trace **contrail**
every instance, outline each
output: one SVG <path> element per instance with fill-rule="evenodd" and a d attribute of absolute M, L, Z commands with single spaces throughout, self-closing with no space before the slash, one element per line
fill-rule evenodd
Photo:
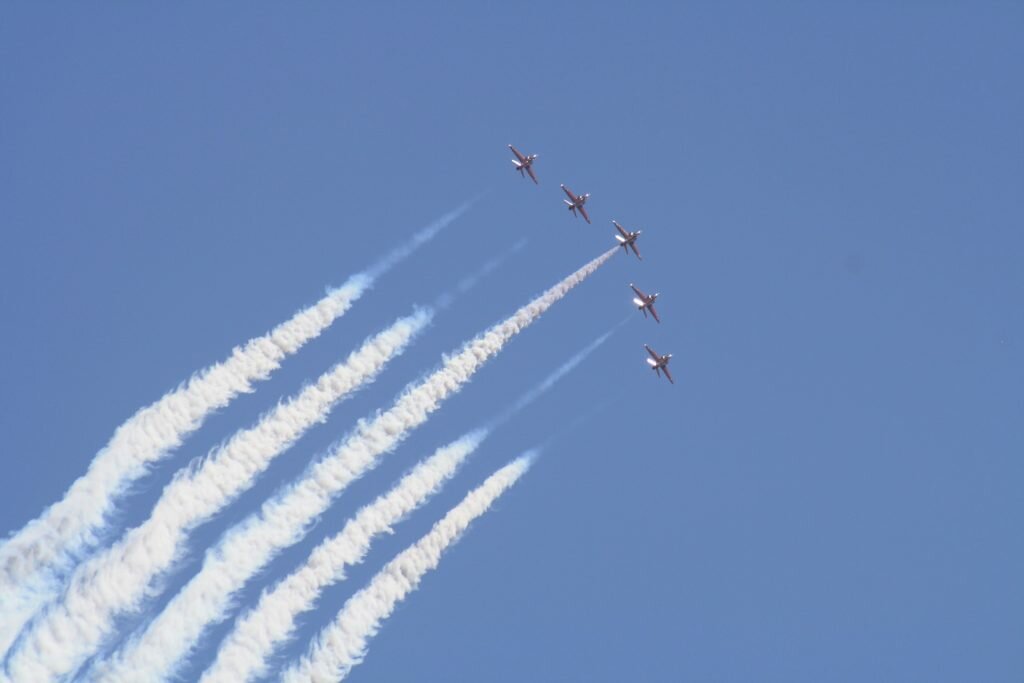
<path fill-rule="evenodd" d="M 340 681 L 365 658 L 368 641 L 379 631 L 381 624 L 394 610 L 395 606 L 416 588 L 424 575 L 438 566 L 443 552 L 459 538 L 473 521 L 487 511 L 491 504 L 527 470 L 535 454 L 531 453 L 516 460 L 496 472 L 435 524 L 429 533 L 390 561 L 367 585 L 348 600 L 334 621 L 315 638 L 306 655 L 283 672 L 281 680 L 285 683 Z"/>
<path fill-rule="evenodd" d="M 505 344 L 614 255 L 616 247 L 596 258 L 493 327 L 466 344 L 459 353 L 446 359 L 442 367 L 402 395 L 390 409 L 369 421 L 361 420 L 353 432 L 334 451 L 312 466 L 303 477 L 264 503 L 260 510 L 226 533 L 214 548 L 207 551 L 201 569 L 170 602 L 142 637 L 139 649 L 147 652 L 147 671 L 170 671 L 198 640 L 205 624 L 217 619 L 229 606 L 231 597 L 280 550 L 297 542 L 312 522 L 327 509 L 336 495 L 375 464 L 378 457 L 394 448 L 413 429 L 421 424 L 451 395 L 458 391 L 487 360 L 499 352 Z"/>
<path fill-rule="evenodd" d="M 202 683 L 241 683 L 266 674 L 266 658 L 272 654 L 276 646 L 291 637 L 297 616 L 311 609 L 325 587 L 344 578 L 344 568 L 362 561 L 374 537 L 385 532 L 428 499 L 454 474 L 462 463 L 481 443 L 486 434 L 478 430 L 438 450 L 402 478 L 396 486 L 362 509 L 346 523 L 343 531 L 317 546 L 304 565 L 261 596 L 257 606 L 241 618 L 221 646 L 212 667 L 203 674 Z M 137 666 L 128 667 L 109 678 L 106 670 L 98 669 L 97 680 L 144 680 L 151 670 Z"/>
<path fill-rule="evenodd" d="M 362 561 L 375 537 L 391 530 L 392 526 L 428 500 L 456 471 L 490 434 L 493 428 L 548 390 L 609 338 L 621 324 L 585 347 L 517 401 L 487 428 L 474 431 L 439 449 L 429 458 L 421 462 L 390 490 L 363 508 L 347 522 L 341 532 L 320 544 L 301 567 L 262 595 L 257 605 L 238 619 L 234 628 L 221 645 L 213 665 L 203 674 L 202 683 L 240 683 L 266 674 L 266 660 L 279 644 L 291 637 L 298 616 L 311 609 L 325 588 L 344 579 L 345 568 Z M 96 680 L 149 680 L 167 676 L 171 672 L 146 668 L 145 663 L 150 657 L 136 657 L 134 666 L 120 666 L 118 675 L 108 676 L 107 670 L 99 669 Z M 192 607 L 182 610 L 183 618 L 203 611 Z M 126 655 L 117 664 L 134 659 Z M 178 624 L 167 624 L 166 628 L 181 628 Z"/>
<path fill-rule="evenodd" d="M 445 309 L 454 302 L 456 294 L 463 294 L 475 287 L 479 280 L 499 267 L 505 260 L 524 248 L 528 242 L 528 238 L 521 238 L 510 249 L 486 262 L 474 273 L 462 279 L 457 285 L 454 292 L 449 292 L 441 295 L 435 305 L 438 310 Z"/>
<path fill-rule="evenodd" d="M 281 360 L 318 335 L 350 307 L 370 283 L 364 276 L 356 276 L 309 308 L 302 311 L 266 335 L 252 340 L 241 348 L 236 348 L 230 358 L 192 377 L 186 384 L 140 411 L 118 428 L 110 442 L 95 458 L 84 475 L 74 482 L 61 501 L 57 502 L 0 547 L 0 610 L 6 615 L 0 628 L 0 652 L 5 651 L 21 626 L 40 603 L 58 591 L 56 577 L 66 572 L 77 554 L 94 545 L 113 508 L 115 500 L 137 479 L 146 473 L 148 465 L 164 457 L 198 427 L 211 412 L 223 406 L 240 393 L 252 391 L 252 382 L 264 379 L 280 365 Z M 45 568 L 48 576 L 37 576 Z"/>
<path fill-rule="evenodd" d="M 568 373 L 581 363 L 628 321 L 624 320 L 597 338 L 567 361 L 538 385 L 523 395 L 508 409 L 489 424 L 489 429 L 497 426 L 508 420 L 546 392 Z"/>
<path fill-rule="evenodd" d="M 134 481 L 146 474 L 149 465 L 167 456 L 213 412 L 223 407 L 240 393 L 252 392 L 252 383 L 266 378 L 281 362 L 330 326 L 381 276 L 437 234 L 471 207 L 468 202 L 416 233 L 408 243 L 394 250 L 366 272 L 351 277 L 344 285 L 328 292 L 319 302 L 299 312 L 263 336 L 252 339 L 242 347 L 235 348 L 228 359 L 203 370 L 153 404 L 142 409 L 117 429 L 108 444 L 95 456 L 86 473 L 74 482 L 63 497 L 0 546 L 0 638 L 0 653 L 5 652 L 27 619 L 59 590 L 60 580 L 80 557 L 97 544 L 111 516 L 116 501 Z"/>
<path fill-rule="evenodd" d="M 556 432 L 552 434 L 534 449 L 538 451 L 545 451 L 553 442 L 574 431 L 582 425 L 592 419 L 598 414 L 608 409 L 617 402 L 613 399 L 608 399 L 578 414 L 571 421 L 560 426 Z"/>
<path fill-rule="evenodd" d="M 178 663 L 168 655 L 194 646 L 194 642 L 186 643 L 183 634 L 193 634 L 197 637 L 208 622 L 206 605 L 192 605 L 183 599 L 174 601 L 152 621 L 143 625 L 141 634 L 131 637 L 108 659 L 94 662 L 84 676 L 90 679 L 108 681 L 124 681 L 153 680 L 170 675 L 168 668 Z M 374 519 L 385 513 L 392 513 L 395 523 L 411 509 L 401 512 L 404 504 L 419 505 L 416 500 L 425 500 L 453 474 L 459 465 L 477 446 L 483 436 L 482 432 L 467 435 L 453 444 L 439 450 L 427 467 L 421 465 L 402 480 L 402 484 L 387 495 L 379 497 L 375 504 L 377 511 L 371 514 Z M 487 261 L 473 273 L 460 281 L 455 290 L 459 294 L 464 293 L 499 266 L 503 261 L 523 248 L 527 242 L 524 238 L 502 254 Z M 438 306 L 449 306 L 454 300 L 455 294 L 447 293 L 438 298 Z M 361 518 L 361 525 L 350 526 L 357 534 L 361 528 L 369 528 Z M 282 623 L 276 617 L 268 628 L 279 629 Z M 166 643 L 169 639 L 175 642 L 172 646 Z M 368 548 L 370 537 L 366 537 L 365 542 Z"/>
<path fill-rule="evenodd" d="M 427 308 L 399 320 L 374 337 L 292 399 L 277 406 L 252 427 L 238 432 L 224 445 L 197 465 L 180 471 L 163 492 L 148 520 L 110 547 L 87 560 L 74 570 L 62 602 L 49 605 L 28 627 L 25 634 L 15 644 L 7 664 L 7 672 L 16 681 L 47 681 L 74 672 L 112 631 L 116 615 L 139 608 L 154 578 L 173 564 L 190 530 L 211 517 L 253 483 L 277 455 L 285 450 L 311 426 L 325 419 L 334 404 L 376 376 L 391 358 L 402 352 L 415 335 L 425 328 L 434 314 Z"/>
<path fill-rule="evenodd" d="M 394 249 L 366 271 L 364 275 L 372 281 L 377 279 L 404 261 L 422 246 L 436 237 L 439 233 L 473 206 L 478 198 L 466 202 L 428 226 L 415 233 L 409 242 Z"/>

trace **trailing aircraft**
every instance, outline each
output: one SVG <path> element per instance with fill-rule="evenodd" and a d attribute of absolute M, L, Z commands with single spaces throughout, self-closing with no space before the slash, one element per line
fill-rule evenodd
<path fill-rule="evenodd" d="M 614 235 L 624 250 L 627 250 L 627 247 L 631 248 L 637 257 L 642 260 L 636 245 L 637 240 L 642 231 L 638 230 L 634 231 L 627 231 L 613 219 L 613 223 L 620 234 Z"/>
<path fill-rule="evenodd" d="M 673 354 L 660 355 L 645 344 L 645 348 L 652 357 L 647 359 L 647 362 L 656 373 L 660 376 L 660 371 L 664 371 L 666 377 L 670 382 L 675 384 L 668 369 L 668 364 Z"/>
<path fill-rule="evenodd" d="M 509 144 L 508 147 L 516 157 L 516 159 L 511 160 L 515 167 L 520 173 L 525 178 L 524 171 L 528 174 L 535 184 L 539 184 L 533 170 L 532 165 L 534 161 L 538 156 L 537 154 L 525 155 L 521 154 L 513 145 Z"/>
<path fill-rule="evenodd" d="M 630 286 L 637 296 L 632 300 L 643 313 L 646 319 L 648 309 L 656 322 L 660 323 L 660 320 L 654 307 L 654 303 L 659 295 L 659 293 L 648 295 L 631 283 Z"/>
<path fill-rule="evenodd" d="M 581 214 L 588 224 L 591 222 L 585 209 L 584 205 L 589 197 L 589 192 L 582 195 L 576 195 L 562 183 L 561 187 L 569 199 L 564 201 L 568 208 L 575 216 L 577 211 Z"/>

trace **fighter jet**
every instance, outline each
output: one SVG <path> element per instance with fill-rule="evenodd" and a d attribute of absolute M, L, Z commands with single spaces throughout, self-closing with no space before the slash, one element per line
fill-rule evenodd
<path fill-rule="evenodd" d="M 575 216 L 577 209 L 589 225 L 590 221 L 591 222 L 584 207 L 584 205 L 589 197 L 589 192 L 582 195 L 576 195 L 562 183 L 561 187 L 569 199 L 564 201 L 568 208 Z"/>
<path fill-rule="evenodd" d="M 634 231 L 627 231 L 613 219 L 613 223 L 620 234 L 615 235 L 623 249 L 628 251 L 626 247 L 630 247 L 639 259 L 642 259 L 636 246 L 636 241 L 642 231 L 638 230 Z"/>
<path fill-rule="evenodd" d="M 633 299 L 633 303 L 641 310 L 646 318 L 648 309 L 658 324 L 660 324 L 660 320 L 654 307 L 654 303 L 659 295 L 658 293 L 648 295 L 631 283 L 630 285 L 637 297 Z"/>
<path fill-rule="evenodd" d="M 674 381 L 671 376 L 668 369 L 668 364 L 673 354 L 668 354 L 663 356 L 658 354 L 645 344 L 645 348 L 652 357 L 647 359 L 647 362 L 656 373 L 660 376 L 660 371 L 664 371 L 665 375 L 673 385 Z"/>
<path fill-rule="evenodd" d="M 539 184 L 532 168 L 532 164 L 538 156 L 537 154 L 525 155 L 521 154 L 513 145 L 509 144 L 508 147 L 516 157 L 512 162 L 517 170 L 520 172 L 521 176 L 525 177 L 524 172 L 528 173 L 535 184 Z"/>

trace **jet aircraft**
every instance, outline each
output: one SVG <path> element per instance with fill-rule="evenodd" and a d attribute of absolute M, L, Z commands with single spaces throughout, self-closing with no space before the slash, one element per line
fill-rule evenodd
<path fill-rule="evenodd" d="M 627 247 L 631 248 L 637 257 L 642 260 L 636 245 L 636 241 L 642 231 L 638 230 L 634 231 L 627 231 L 613 219 L 613 223 L 620 234 L 615 235 L 623 249 L 628 251 Z"/>
<path fill-rule="evenodd" d="M 654 307 L 654 303 L 659 295 L 658 293 L 648 295 L 631 283 L 630 286 L 637 296 L 632 300 L 643 313 L 646 319 L 648 309 L 656 321 L 660 324 L 660 320 Z"/>
<path fill-rule="evenodd" d="M 668 364 L 673 354 L 660 355 L 645 344 L 645 348 L 652 358 L 647 358 L 647 362 L 656 373 L 660 376 L 660 371 L 664 371 L 665 375 L 670 382 L 675 384 L 668 369 Z"/>
<path fill-rule="evenodd" d="M 591 222 L 585 209 L 584 205 L 589 197 L 589 192 L 582 195 L 576 195 L 562 183 L 561 187 L 569 199 L 564 201 L 568 208 L 575 216 L 577 211 L 581 214 L 588 224 Z"/>
<path fill-rule="evenodd" d="M 520 173 L 525 178 L 524 171 L 528 174 L 535 184 L 539 184 L 533 170 L 532 165 L 534 161 L 538 156 L 537 154 L 525 155 L 521 154 L 513 145 L 509 144 L 508 147 L 516 157 L 516 160 L 511 160 L 515 167 Z"/>

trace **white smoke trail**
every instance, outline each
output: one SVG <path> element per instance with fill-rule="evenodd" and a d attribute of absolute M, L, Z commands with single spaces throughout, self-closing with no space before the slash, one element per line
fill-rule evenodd
<path fill-rule="evenodd" d="M 6 615 L 0 628 L 0 651 L 4 651 L 39 602 L 57 591 L 55 575 L 64 572 L 73 561 L 73 555 L 94 544 L 99 531 L 110 515 L 115 499 L 154 462 L 176 447 L 213 411 L 227 404 L 236 394 L 252 391 L 252 382 L 266 378 L 284 358 L 321 333 L 361 295 L 369 283 L 365 277 L 358 276 L 268 334 L 250 341 L 244 348 L 236 348 L 230 358 L 191 378 L 186 384 L 143 409 L 117 429 L 109 444 L 95 457 L 86 474 L 75 481 L 64 497 L 0 547 L 0 610 Z M 34 575 L 49 564 L 49 576 Z"/>
<path fill-rule="evenodd" d="M 390 531 L 392 526 L 425 502 L 454 474 L 465 459 L 479 446 L 486 434 L 478 430 L 438 450 L 403 477 L 396 486 L 363 508 L 347 523 L 342 531 L 316 548 L 303 566 L 262 595 L 256 607 L 242 617 L 220 647 L 215 661 L 202 677 L 202 683 L 241 683 L 266 674 L 266 659 L 278 644 L 291 637 L 297 616 L 311 609 L 324 588 L 344 578 L 344 568 L 361 562 L 375 536 Z M 139 680 L 137 675 L 146 669 L 136 668 L 132 672 L 114 676 L 109 680 Z M 96 680 L 108 680 L 104 670 Z"/>
<path fill-rule="evenodd" d="M 496 269 L 507 259 L 524 248 L 528 242 L 528 238 L 521 238 L 510 249 L 484 263 L 478 271 L 462 279 L 456 286 L 454 292 L 443 293 L 434 305 L 439 310 L 445 309 L 455 301 L 456 294 L 463 294 L 474 288 L 481 279 Z"/>
<path fill-rule="evenodd" d="M 604 333 L 572 357 L 550 375 L 542 382 L 519 398 L 512 406 L 490 423 L 490 428 L 497 426 L 509 419 L 550 389 L 561 379 L 587 358 L 620 328 L 625 323 L 621 323 Z"/>
<path fill-rule="evenodd" d="M 354 518 L 350 519 L 340 533 L 320 544 L 300 568 L 262 595 L 256 607 L 238 619 L 234 628 L 221 645 L 213 665 L 203 674 L 202 683 L 241 683 L 265 674 L 266 660 L 279 644 L 291 637 L 298 616 L 312 608 L 322 591 L 333 583 L 343 580 L 345 567 L 362 561 L 374 537 L 391 530 L 392 526 L 431 497 L 496 427 L 548 390 L 606 341 L 622 324 L 599 337 L 564 363 L 544 380 L 525 394 L 487 428 L 473 432 L 438 450 L 434 455 L 420 463 L 391 490 L 360 510 Z M 157 677 L 168 672 L 148 670 L 140 661 L 135 666 L 123 668 L 121 674 L 108 679 L 129 681 Z M 108 680 L 104 671 L 96 680 Z"/>
<path fill-rule="evenodd" d="M 324 419 L 334 404 L 371 379 L 431 321 L 432 311 L 424 309 L 398 321 L 374 337 L 292 399 L 276 407 L 251 428 L 237 432 L 226 444 L 196 466 L 179 472 L 163 492 L 149 519 L 109 548 L 81 564 L 73 574 L 63 600 L 44 610 L 15 644 L 6 669 L 14 681 L 49 681 L 75 671 L 112 631 L 116 615 L 139 608 L 153 579 L 173 564 L 190 530 L 209 518 L 247 488 L 278 454 L 285 450 L 310 427 Z"/>
<path fill-rule="evenodd" d="M 220 618 L 230 605 L 231 597 L 280 550 L 299 541 L 311 523 L 328 508 L 335 495 L 375 464 L 377 457 L 391 450 L 413 429 L 423 423 L 449 396 L 458 391 L 487 360 L 499 352 L 505 344 L 614 255 L 616 247 L 599 256 L 463 347 L 459 353 L 446 359 L 443 366 L 414 387 L 406 391 L 391 408 L 370 421 L 361 420 L 354 431 L 335 451 L 311 467 L 304 477 L 264 503 L 259 511 L 232 529 L 205 555 L 202 568 L 171 601 L 142 637 L 138 649 L 146 656 L 137 658 L 146 662 L 144 670 L 126 666 L 117 668 L 145 679 L 163 676 L 195 645 L 205 625 Z"/>
<path fill-rule="evenodd" d="M 433 239 L 444 229 L 468 210 L 476 203 L 477 199 L 473 199 L 463 204 L 426 227 L 415 233 L 410 241 L 394 249 L 366 271 L 364 275 L 372 281 L 374 281 L 401 263 L 425 244 Z"/>
<path fill-rule="evenodd" d="M 379 631 L 381 624 L 394 610 L 395 606 L 416 588 L 424 575 L 438 566 L 443 552 L 459 538 L 472 521 L 486 512 L 493 502 L 527 470 L 535 454 L 531 453 L 516 460 L 496 472 L 435 524 L 429 533 L 390 561 L 367 585 L 348 600 L 334 621 L 315 638 L 306 655 L 283 672 L 281 680 L 285 683 L 340 681 L 365 658 L 368 641 Z"/>
<path fill-rule="evenodd" d="M 364 273 L 353 276 L 349 281 L 263 336 L 251 340 L 243 347 L 236 348 L 228 359 L 202 371 L 152 405 L 142 409 L 117 429 L 107 446 L 98 453 L 85 474 L 73 483 L 63 498 L 0 545 L 0 639 L 0 653 L 5 652 L 27 619 L 60 589 L 60 580 L 79 557 L 96 545 L 110 519 L 116 500 L 154 463 L 167 456 L 214 411 L 223 407 L 240 393 L 252 392 L 252 383 L 266 378 L 285 358 L 322 333 L 372 285 L 374 281 L 435 236 L 470 207 L 466 203 L 415 234 L 410 242 L 393 251 Z"/>

